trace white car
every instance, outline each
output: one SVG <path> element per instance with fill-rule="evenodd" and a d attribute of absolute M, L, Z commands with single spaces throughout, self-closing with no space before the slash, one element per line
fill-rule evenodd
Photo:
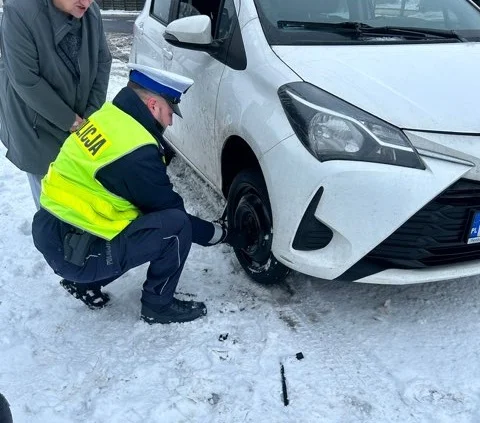
<path fill-rule="evenodd" d="M 480 10 L 468 0 L 149 0 L 135 22 L 131 61 L 190 76 L 196 82 L 181 100 L 182 118 L 164 133 L 167 141 L 201 175 L 228 199 L 228 223 L 248 233 L 251 246 L 235 252 L 246 273 L 263 284 L 282 280 L 291 269 L 320 278 L 389 284 L 410 284 L 480 274 Z"/>

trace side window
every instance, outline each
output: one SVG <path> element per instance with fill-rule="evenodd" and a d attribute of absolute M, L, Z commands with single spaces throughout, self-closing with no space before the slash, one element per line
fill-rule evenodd
<path fill-rule="evenodd" d="M 178 11 L 174 19 L 197 15 L 205 15 L 210 17 L 212 24 L 212 37 L 216 38 L 217 27 L 219 22 L 220 13 L 220 9 L 223 3 L 223 0 L 180 0 L 178 4 Z"/>
<path fill-rule="evenodd" d="M 200 15 L 200 14 L 199 10 L 195 7 L 193 6 L 192 1 L 193 0 L 181 0 L 179 4 L 178 19 L 190 16 Z"/>
<path fill-rule="evenodd" d="M 161 21 L 168 24 L 169 20 L 170 11 L 172 0 L 153 0 L 152 4 L 151 13 L 153 15 Z"/>
<path fill-rule="evenodd" d="M 231 35 L 233 28 L 234 19 L 236 11 L 235 8 L 234 0 L 224 0 L 223 7 L 219 15 L 218 23 L 216 31 L 215 38 L 219 39 L 223 39 L 227 38 Z"/>

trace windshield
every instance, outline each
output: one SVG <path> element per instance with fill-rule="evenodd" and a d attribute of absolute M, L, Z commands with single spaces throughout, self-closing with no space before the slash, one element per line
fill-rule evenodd
<path fill-rule="evenodd" d="M 469 0 L 298 0 L 294 1 L 278 0 L 254 0 L 263 29 L 270 44 L 295 45 L 299 44 L 406 43 L 426 43 L 480 41 L 480 9 Z"/>

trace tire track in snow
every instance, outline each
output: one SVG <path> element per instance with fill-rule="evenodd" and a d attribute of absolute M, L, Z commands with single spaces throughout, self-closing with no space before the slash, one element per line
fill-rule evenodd
<path fill-rule="evenodd" d="M 319 410 L 324 411 L 325 405 L 334 410 L 335 421 L 344 422 L 374 421 L 379 422 L 419 422 L 416 410 L 409 404 L 405 402 L 396 384 L 394 377 L 356 342 L 356 338 L 347 338 L 341 325 L 325 324 L 319 321 L 318 314 L 322 307 L 316 296 L 302 297 L 299 301 L 289 292 L 289 302 L 285 302 L 285 286 L 268 288 L 252 283 L 252 290 L 263 296 L 267 293 L 276 304 L 278 315 L 292 330 L 298 346 L 295 351 L 283 358 L 291 407 L 295 407 L 295 401 L 301 401 L 302 393 L 309 398 L 312 393 L 305 390 L 316 390 L 323 403 Z M 305 357 L 301 362 L 295 359 L 295 352 L 302 352 Z M 296 375 L 297 370 L 301 373 Z"/>

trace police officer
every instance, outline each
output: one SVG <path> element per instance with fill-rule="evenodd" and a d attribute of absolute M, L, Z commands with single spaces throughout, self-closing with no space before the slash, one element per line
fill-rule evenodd
<path fill-rule="evenodd" d="M 52 269 L 65 279 L 60 282 L 64 288 L 91 308 L 102 308 L 110 298 L 100 289 L 127 271 L 146 262 L 150 263 L 141 296 L 141 318 L 148 323 L 166 323 L 191 321 L 206 314 L 205 303 L 179 300 L 173 296 L 192 242 L 205 246 L 226 242 L 240 248 L 245 241 L 241 234 L 229 233 L 225 225 L 210 222 L 188 214 L 185 210 L 182 198 L 174 191 L 166 170 L 163 130 L 172 123 L 173 113 L 181 116 L 178 104 L 182 95 L 194 83 L 191 79 L 149 67 L 132 64 L 128 84 L 117 94 L 112 103 L 108 102 L 98 111 L 91 115 L 66 141 L 42 182 L 41 208 L 34 217 L 32 229 L 34 243 Z"/>

